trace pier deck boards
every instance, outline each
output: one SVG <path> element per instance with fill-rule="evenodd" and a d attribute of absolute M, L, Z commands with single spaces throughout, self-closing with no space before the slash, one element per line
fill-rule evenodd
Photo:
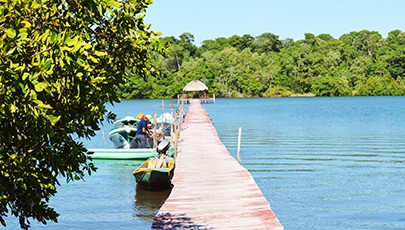
<path fill-rule="evenodd" d="M 284 229 L 271 209 L 269 203 L 265 198 L 249 172 L 232 157 L 220 140 L 210 119 L 198 100 L 193 100 L 190 104 L 180 137 L 181 141 L 178 146 L 178 154 L 176 160 L 176 166 L 173 181 L 174 186 L 170 195 L 153 220 L 152 229 L 280 229 Z"/>

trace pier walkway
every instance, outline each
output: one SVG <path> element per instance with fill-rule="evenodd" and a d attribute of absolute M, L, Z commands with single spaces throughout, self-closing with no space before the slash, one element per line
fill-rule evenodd
<path fill-rule="evenodd" d="M 283 229 L 283 227 L 271 209 L 269 203 L 265 198 L 249 172 L 236 161 L 229 153 L 226 148 L 221 142 L 215 129 L 208 115 L 201 105 L 199 100 L 192 100 L 181 132 L 175 171 L 173 179 L 174 186 L 170 195 L 153 220 L 152 229 L 261 229 Z"/>

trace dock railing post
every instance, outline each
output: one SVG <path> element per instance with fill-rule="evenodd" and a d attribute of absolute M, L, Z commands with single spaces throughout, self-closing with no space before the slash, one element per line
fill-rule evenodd
<path fill-rule="evenodd" d="M 178 109 L 178 112 L 176 113 L 175 120 L 177 120 L 173 122 L 173 129 L 171 132 L 171 143 L 174 147 L 175 151 L 175 157 L 177 157 L 178 145 L 178 143 L 182 126 L 184 113 L 184 101 L 181 101 L 181 105 Z"/>
<path fill-rule="evenodd" d="M 157 127 L 157 116 L 155 112 L 153 115 L 153 124 L 156 124 L 153 127 L 153 136 L 152 134 L 153 140 L 153 147 L 156 149 L 158 143 L 157 142 L 156 125 Z"/>
<path fill-rule="evenodd" d="M 240 164 L 241 160 L 240 153 L 241 139 L 241 135 L 242 129 L 243 128 L 239 127 L 238 141 L 237 152 L 237 160 Z"/>
<path fill-rule="evenodd" d="M 171 114 L 174 119 L 174 120 L 171 121 L 170 128 L 171 126 L 170 131 L 170 136 L 173 136 L 173 134 L 175 127 L 176 114 L 174 112 L 174 107 L 172 103 L 171 108 Z"/>

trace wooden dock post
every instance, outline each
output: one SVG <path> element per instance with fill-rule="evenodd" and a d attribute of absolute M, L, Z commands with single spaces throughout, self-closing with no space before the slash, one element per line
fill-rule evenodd
<path fill-rule="evenodd" d="M 265 198 L 250 173 L 233 158 L 221 142 L 211 120 L 201 105 L 200 100 L 191 100 L 183 127 L 180 134 L 180 141 L 178 145 L 174 176 L 172 181 L 174 185 L 170 195 L 153 220 L 152 229 L 254 229 L 283 229 L 283 227 L 271 209 L 269 203 Z"/>
<path fill-rule="evenodd" d="M 241 161 L 240 153 L 241 139 L 241 135 L 242 129 L 243 128 L 239 127 L 238 138 L 237 154 L 237 160 L 239 164 Z"/>

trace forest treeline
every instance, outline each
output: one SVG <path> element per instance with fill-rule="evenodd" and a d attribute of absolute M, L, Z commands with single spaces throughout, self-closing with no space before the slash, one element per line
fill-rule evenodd
<path fill-rule="evenodd" d="M 190 33 L 182 33 L 179 38 L 171 37 L 163 37 L 159 40 L 167 45 L 166 55 L 154 55 L 151 61 L 159 72 L 159 76 L 149 76 L 145 79 L 133 74 L 130 81 L 120 87 L 122 97 L 127 99 L 144 98 L 176 98 L 178 94 L 185 93 L 181 90 L 189 81 L 198 79 L 204 82 L 209 89 L 207 93 L 214 93 L 218 97 L 284 97 L 298 95 L 329 96 L 366 96 L 405 95 L 405 32 L 398 30 L 391 31 L 385 39 L 376 31 L 363 30 L 358 32 L 352 32 L 343 35 L 337 39 L 328 34 L 315 35 L 310 33 L 305 34 L 305 39 L 295 41 L 291 39 L 280 40 L 278 36 L 271 33 L 264 33 L 256 37 L 248 35 L 216 38 L 215 40 L 204 40 L 199 48 L 193 44 L 194 36 Z"/>

